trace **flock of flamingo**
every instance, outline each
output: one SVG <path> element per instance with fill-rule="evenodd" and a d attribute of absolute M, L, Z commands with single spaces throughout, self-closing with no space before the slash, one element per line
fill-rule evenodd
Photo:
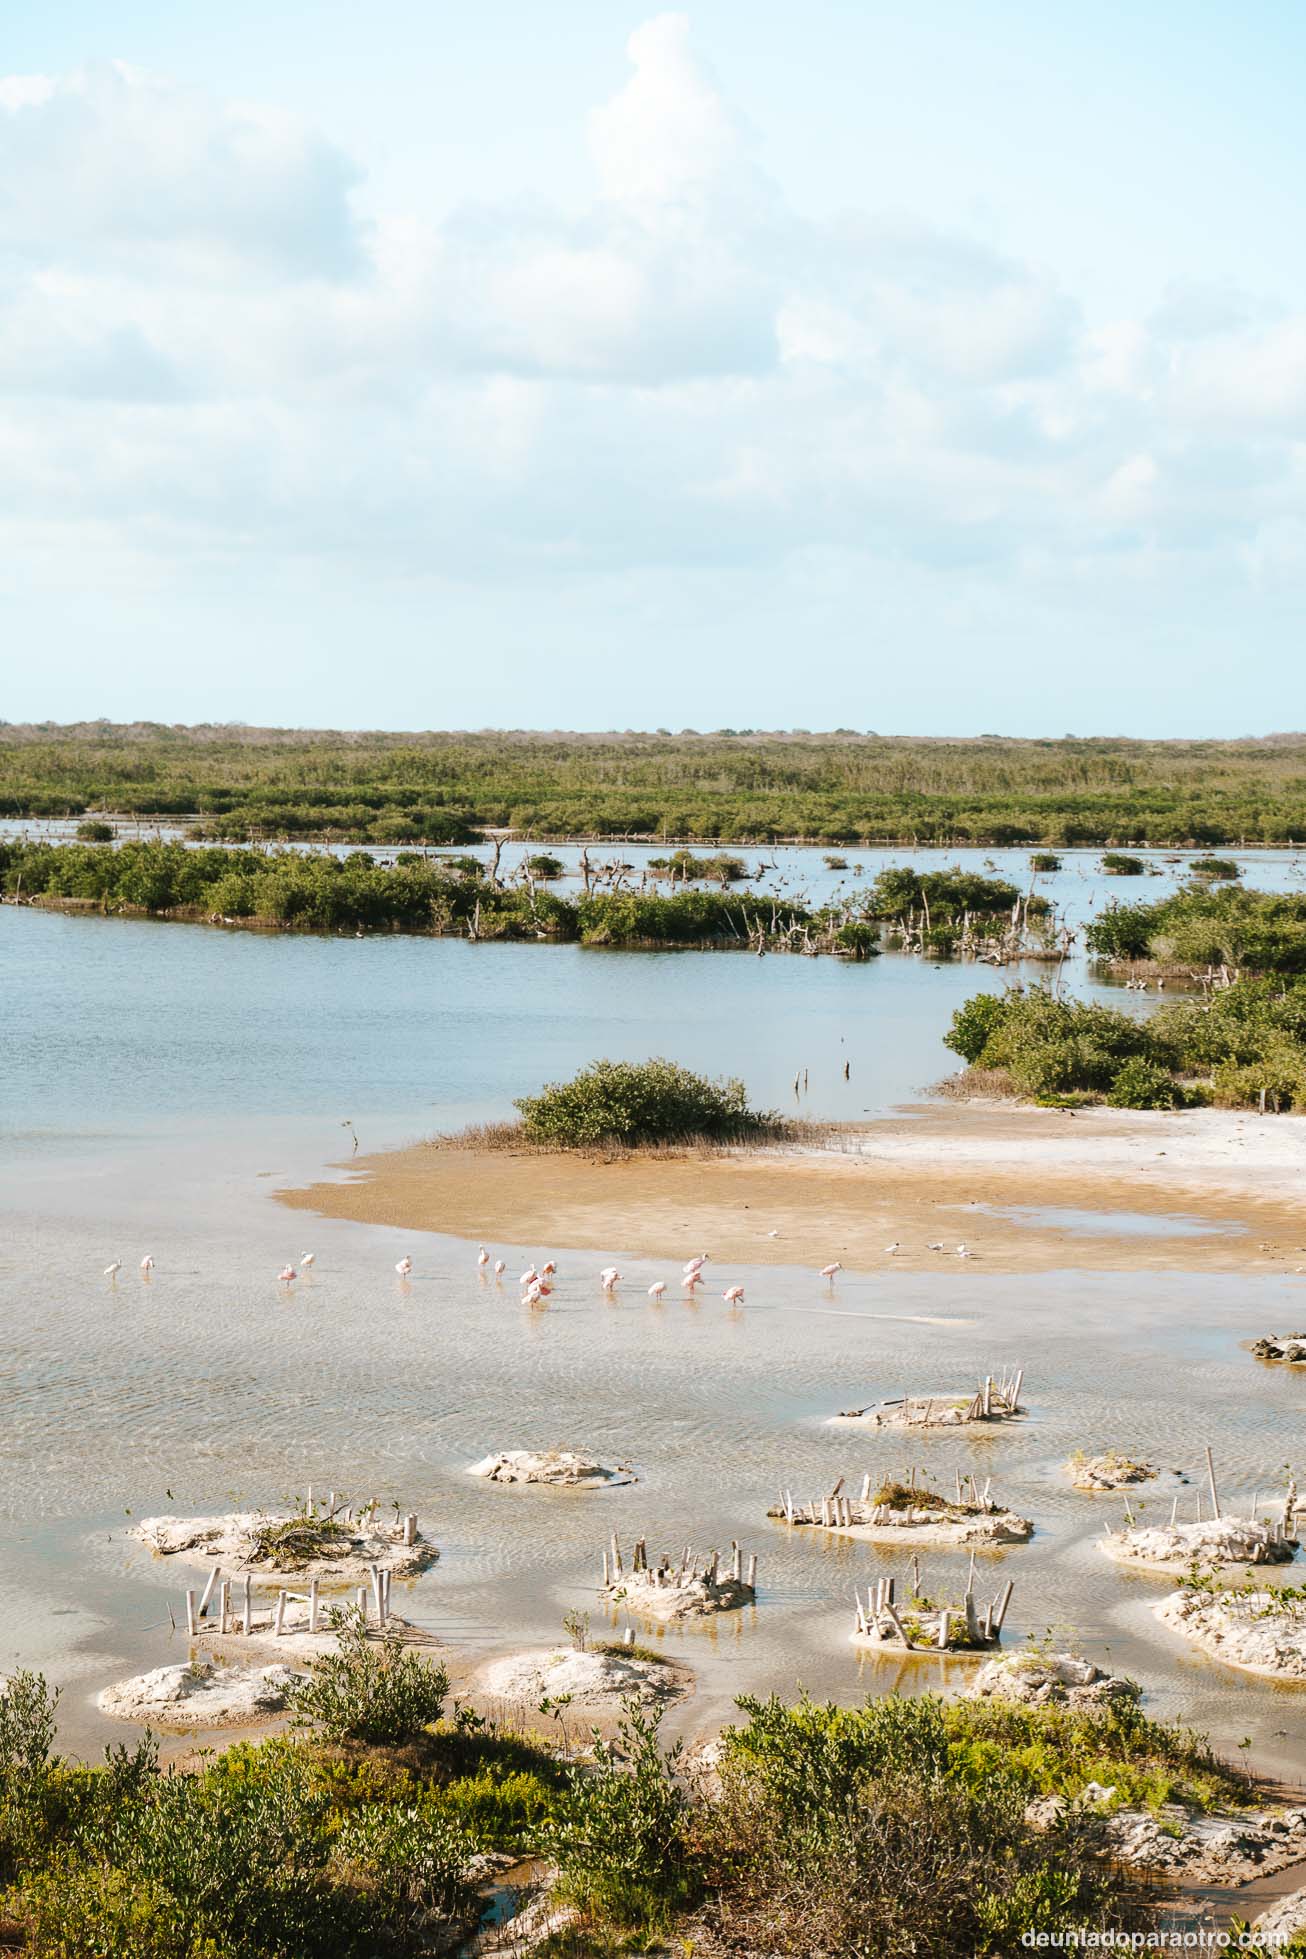
<path fill-rule="evenodd" d="M 531 1264 L 519 1277 L 523 1305 L 538 1306 L 551 1295 L 557 1268 L 552 1258 L 538 1268 Z M 681 1287 L 692 1296 L 704 1282 L 703 1270 L 711 1255 L 705 1251 L 684 1264 Z M 279 1283 L 289 1286 L 314 1266 L 315 1254 L 309 1250 L 302 1255 L 297 1266 L 287 1263 L 277 1274 Z M 477 1264 L 483 1274 L 490 1266 L 497 1281 L 508 1270 L 504 1258 L 493 1259 L 484 1245 L 478 1247 Z M 598 1274 L 604 1294 L 612 1296 L 624 1277 L 616 1266 L 607 1266 Z M 744 1302 L 745 1290 L 741 1284 L 726 1288 L 720 1296 L 727 1305 L 738 1306 Z M 837 1259 L 819 1269 L 818 1276 L 832 1284 L 843 1267 Z M 393 1269 L 404 1280 L 414 1272 L 413 1259 L 405 1254 Z M 647 1297 L 659 1303 L 667 1291 L 666 1282 L 658 1280 L 647 1288 Z M 148 1279 L 154 1268 L 154 1257 L 147 1252 L 140 1261 L 141 1277 Z M 118 1259 L 104 1268 L 103 1276 L 114 1283 L 123 1265 Z M 963 1259 L 975 1256 L 964 1243 L 956 1245 L 955 1255 Z M 902 1249 L 899 1241 L 885 1247 L 886 1255 L 895 1255 Z M 941 1241 L 929 1244 L 927 1250 L 938 1253 L 947 1250 Z"/>
<path fill-rule="evenodd" d="M 548 1259 L 538 1269 L 532 1264 L 519 1276 L 523 1305 L 539 1305 L 551 1295 L 557 1269 L 555 1261 Z M 691 1297 L 704 1282 L 703 1270 L 711 1257 L 707 1251 L 686 1262 L 682 1275 L 682 1287 Z M 279 1283 L 289 1286 L 314 1265 L 316 1255 L 310 1250 L 302 1255 L 297 1266 L 288 1263 L 277 1273 Z M 478 1249 L 477 1264 L 483 1274 L 492 1265 L 494 1278 L 500 1279 L 507 1269 L 505 1260 L 499 1258 L 492 1261 L 490 1252 L 482 1244 Z M 616 1266 L 606 1266 L 598 1276 L 604 1294 L 612 1296 L 624 1277 Z M 743 1303 L 745 1296 L 743 1284 L 726 1287 L 721 1296 L 726 1305 L 737 1306 Z M 831 1283 L 843 1268 L 837 1259 L 821 1268 L 818 1275 Z M 405 1254 L 393 1269 L 404 1280 L 414 1271 L 413 1260 Z M 661 1301 L 667 1290 L 666 1282 L 658 1280 L 648 1287 L 647 1296 L 656 1302 Z M 148 1278 L 154 1269 L 154 1259 L 148 1252 L 140 1261 L 141 1276 Z M 119 1259 L 104 1268 L 103 1276 L 114 1282 L 123 1265 Z"/>

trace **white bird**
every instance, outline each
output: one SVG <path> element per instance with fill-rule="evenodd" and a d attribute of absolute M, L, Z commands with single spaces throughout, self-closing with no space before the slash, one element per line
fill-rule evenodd
<path fill-rule="evenodd" d="M 956 1256 L 960 1258 L 968 1258 L 973 1255 L 964 1243 L 956 1246 Z"/>
<path fill-rule="evenodd" d="M 557 1269 L 556 1263 L 551 1260 L 547 1260 L 542 1267 L 541 1271 L 544 1276 L 549 1276 L 555 1274 Z"/>
<path fill-rule="evenodd" d="M 744 1298 L 744 1286 L 736 1285 L 725 1290 L 722 1295 L 723 1301 L 729 1304 L 742 1303 Z"/>
<path fill-rule="evenodd" d="M 524 1289 L 541 1276 L 533 1265 L 525 1270 L 519 1277 L 519 1283 Z"/>
<path fill-rule="evenodd" d="M 927 1249 L 933 1252 L 940 1252 L 945 1250 L 945 1244 L 941 1241 L 936 1242 L 927 1243 Z"/>
<path fill-rule="evenodd" d="M 117 1274 L 121 1269 L 121 1261 L 115 1261 L 104 1269 L 103 1276 L 110 1279 L 115 1279 Z"/>
<path fill-rule="evenodd" d="M 297 1278 L 297 1273 L 295 1268 L 288 1264 L 281 1269 L 278 1275 L 279 1281 L 287 1283 L 292 1282 Z"/>
<path fill-rule="evenodd" d="M 501 1277 L 506 1269 L 506 1261 L 499 1259 L 494 1262 L 494 1272 L 496 1277 Z"/>
<path fill-rule="evenodd" d="M 305 1270 L 312 1267 L 315 1261 L 315 1255 L 312 1251 L 308 1251 L 301 1256 L 300 1263 L 301 1270 Z"/>
<path fill-rule="evenodd" d="M 483 1245 L 478 1248 L 477 1264 L 482 1268 L 490 1263 L 490 1255 Z"/>
<path fill-rule="evenodd" d="M 685 1289 L 692 1293 L 695 1288 L 705 1283 L 700 1270 L 686 1272 L 683 1276 L 683 1284 Z"/>
<path fill-rule="evenodd" d="M 410 1257 L 406 1255 L 394 1265 L 396 1273 L 406 1278 L 410 1275 L 413 1269 L 413 1263 Z"/>
<path fill-rule="evenodd" d="M 605 1291 L 612 1291 L 623 1276 L 616 1267 L 607 1267 L 600 1274 L 601 1285 Z"/>
<path fill-rule="evenodd" d="M 657 1281 L 648 1288 L 648 1297 L 657 1301 L 661 1300 L 666 1290 L 665 1282 Z"/>
<path fill-rule="evenodd" d="M 887 1255 L 894 1255 L 900 1250 L 900 1242 L 896 1240 L 893 1244 L 889 1245 L 884 1248 Z"/>
<path fill-rule="evenodd" d="M 819 1276 L 832 1281 L 838 1272 L 843 1269 L 841 1263 L 836 1260 L 819 1269 Z"/>
<path fill-rule="evenodd" d="M 523 1304 L 534 1306 L 547 1296 L 548 1290 L 538 1279 L 528 1287 L 523 1295 Z"/>
<path fill-rule="evenodd" d="M 709 1259 L 709 1254 L 705 1252 L 686 1262 L 684 1269 L 685 1274 L 698 1273 Z"/>
<path fill-rule="evenodd" d="M 140 1269 L 143 1274 L 147 1275 L 154 1269 L 154 1261 L 152 1255 L 147 1254 L 142 1257 L 140 1264 Z"/>

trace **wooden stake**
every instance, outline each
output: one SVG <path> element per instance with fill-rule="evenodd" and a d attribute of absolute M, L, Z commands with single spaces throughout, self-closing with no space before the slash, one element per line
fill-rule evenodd
<path fill-rule="evenodd" d="M 1218 1521 L 1221 1515 L 1211 1447 L 1207 1444 L 1205 1451 L 1214 1520 Z"/>
<path fill-rule="evenodd" d="M 310 1580 L 309 1597 L 309 1614 L 308 1629 L 311 1634 L 316 1634 L 318 1630 L 319 1596 L 319 1579 L 315 1577 Z"/>
<path fill-rule="evenodd" d="M 198 1610 L 198 1615 L 202 1618 L 206 1612 L 215 1587 L 221 1575 L 220 1567 L 215 1566 L 209 1576 L 200 1599 Z"/>
<path fill-rule="evenodd" d="M 247 1575 L 244 1580 L 243 1614 L 244 1632 L 247 1638 L 252 1632 L 252 1579 Z"/>
<path fill-rule="evenodd" d="M 275 1611 L 274 1628 L 274 1637 L 280 1637 L 283 1632 L 285 1611 L 287 1600 L 287 1593 L 283 1588 L 278 1593 Z"/>
<path fill-rule="evenodd" d="M 416 1541 L 418 1530 L 418 1519 L 416 1513 L 408 1513 L 404 1519 L 403 1534 L 403 1543 L 405 1547 L 412 1547 Z"/>
<path fill-rule="evenodd" d="M 197 1635 L 198 1629 L 196 1606 L 196 1593 L 192 1590 L 187 1590 L 185 1597 L 188 1636 L 193 1639 Z"/>

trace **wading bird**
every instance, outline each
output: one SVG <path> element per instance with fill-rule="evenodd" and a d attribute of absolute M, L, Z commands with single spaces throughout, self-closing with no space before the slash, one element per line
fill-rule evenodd
<path fill-rule="evenodd" d="M 660 1301 L 666 1290 L 665 1282 L 657 1281 L 648 1288 L 648 1297 L 656 1301 Z"/>
<path fill-rule="evenodd" d="M 499 1259 L 495 1261 L 493 1269 L 496 1278 L 501 1277 L 506 1270 L 506 1261 Z"/>
<path fill-rule="evenodd" d="M 490 1263 L 490 1255 L 482 1244 L 478 1249 L 477 1263 L 479 1267 L 483 1268 Z"/>
<path fill-rule="evenodd" d="M 312 1267 L 315 1261 L 315 1254 L 311 1251 L 307 1251 L 301 1256 L 300 1263 L 300 1270 L 306 1270 Z"/>
<path fill-rule="evenodd" d="M 116 1279 L 116 1275 L 121 1269 L 121 1261 L 115 1261 L 104 1269 L 103 1276 L 112 1280 Z"/>
<path fill-rule="evenodd" d="M 611 1292 L 623 1277 L 616 1267 L 607 1267 L 600 1274 L 601 1285 L 605 1291 Z"/>
<path fill-rule="evenodd" d="M 541 1269 L 543 1276 L 549 1276 L 555 1274 L 557 1269 L 555 1261 L 549 1260 L 544 1263 Z"/>
<path fill-rule="evenodd" d="M 147 1254 L 142 1257 L 140 1264 L 140 1270 L 142 1274 L 147 1276 L 154 1269 L 154 1261 L 152 1255 Z"/>
<path fill-rule="evenodd" d="M 281 1270 L 278 1275 L 279 1281 L 285 1283 L 293 1282 L 297 1277 L 296 1269 L 287 1263 Z"/>
<path fill-rule="evenodd" d="M 830 1281 L 843 1269 L 841 1263 L 836 1260 L 819 1269 L 819 1276 Z"/>
<path fill-rule="evenodd" d="M 410 1257 L 406 1255 L 396 1263 L 395 1270 L 401 1277 L 407 1278 L 413 1270 L 413 1263 Z"/>
<path fill-rule="evenodd" d="M 519 1277 L 519 1283 L 524 1289 L 537 1280 L 541 1276 L 533 1265 L 526 1269 Z"/>
<path fill-rule="evenodd" d="M 740 1284 L 724 1290 L 722 1297 L 724 1302 L 728 1304 L 741 1304 L 744 1299 L 744 1287 Z"/>

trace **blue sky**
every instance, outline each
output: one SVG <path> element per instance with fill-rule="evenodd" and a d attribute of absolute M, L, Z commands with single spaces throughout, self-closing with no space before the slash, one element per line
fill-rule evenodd
<path fill-rule="evenodd" d="M 350 726 L 852 726 L 899 732 L 1227 734 L 1306 726 L 1299 673 L 1306 602 L 1306 266 L 1299 94 L 1306 12 L 1278 5 L 1044 5 L 706 4 L 667 14 L 579 0 L 469 7 L 396 0 L 206 4 L 53 0 L 7 9 L 0 56 L 0 716 L 265 721 Z"/>

